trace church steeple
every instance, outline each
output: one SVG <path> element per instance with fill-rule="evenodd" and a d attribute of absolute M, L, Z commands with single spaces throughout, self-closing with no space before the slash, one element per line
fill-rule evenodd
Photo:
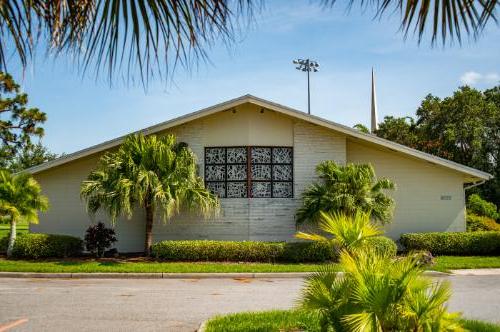
<path fill-rule="evenodd" d="M 371 81 L 371 132 L 374 133 L 378 128 L 377 100 L 376 97 L 375 76 L 373 67 L 372 66 Z"/>

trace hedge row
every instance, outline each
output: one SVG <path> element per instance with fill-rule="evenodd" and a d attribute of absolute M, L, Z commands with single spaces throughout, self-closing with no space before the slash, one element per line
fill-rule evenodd
<path fill-rule="evenodd" d="M 407 251 L 416 250 L 425 250 L 429 251 L 434 255 L 496 255 L 500 254 L 500 232 L 456 232 L 452 233 L 448 232 L 438 232 L 434 233 L 410 233 L 402 235 L 400 241 Z"/>
<path fill-rule="evenodd" d="M 217 241 L 200 240 L 196 241 L 164 241 L 154 244 L 152 248 L 152 256 L 158 259 L 170 261 L 202 261 L 265 262 L 292 262 L 296 263 L 307 262 L 321 262 L 334 261 L 338 258 L 336 248 L 330 242 L 296 242 L 292 243 L 280 242 L 232 241 Z M 366 245 L 374 247 L 379 251 L 388 252 L 391 256 L 396 256 L 397 246 L 391 239 L 384 237 L 375 237 L 368 240 Z"/>
<path fill-rule="evenodd" d="M 332 245 L 327 242 L 304 242 L 296 243 L 274 242 L 238 241 L 219 241 L 198 240 L 194 241 L 164 241 L 156 243 L 152 247 L 152 255 L 156 258 L 169 261 L 230 261 L 237 262 L 241 261 L 254 262 L 319 262 L 332 261 L 336 259 L 336 254 Z"/>
<path fill-rule="evenodd" d="M 28 234 L 22 234 L 17 236 L 13 249 L 12 256 L 16 258 L 23 258 L 34 259 L 52 257 L 71 257 L 81 255 L 83 248 L 83 241 L 80 239 L 75 237 L 64 235 L 42 234 L 30 233 Z M 5 237 L 0 240 L 0 251 L 6 252 L 9 238 Z"/>

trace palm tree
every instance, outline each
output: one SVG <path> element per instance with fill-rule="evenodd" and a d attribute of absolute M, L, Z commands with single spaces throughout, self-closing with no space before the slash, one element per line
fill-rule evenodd
<path fill-rule="evenodd" d="M 153 135 L 147 136 L 138 134 L 129 136 L 116 152 L 108 153 L 102 156 L 97 167 L 81 185 L 81 195 L 86 201 L 89 212 L 93 214 L 102 208 L 108 213 L 113 223 L 121 216 L 131 217 L 135 208 L 140 205 L 145 211 L 145 222 L 146 226 L 144 251 L 149 256 L 152 243 L 152 235 L 153 219 L 156 212 L 161 211 L 164 223 L 181 211 L 194 211 L 206 217 L 218 212 L 219 208 L 219 201 L 217 197 L 204 188 L 203 180 L 196 175 L 196 160 L 195 156 L 185 143 L 178 143 L 173 135 L 158 137 Z"/>
<path fill-rule="evenodd" d="M 392 216 L 393 200 L 382 191 L 395 189 L 395 185 L 388 179 L 377 179 L 373 167 L 368 164 L 348 164 L 345 166 L 338 165 L 332 161 L 324 161 L 318 165 L 316 171 L 321 181 L 320 183 L 314 183 L 302 194 L 303 205 L 297 210 L 297 223 L 312 222 L 318 222 L 321 211 L 329 213 L 342 213 L 348 216 L 353 216 L 359 211 L 369 214 L 376 220 L 385 223 L 389 221 Z"/>
<path fill-rule="evenodd" d="M 45 196 L 41 195 L 41 188 L 34 178 L 30 174 L 24 173 L 14 175 L 5 170 L 0 170 L 0 215 L 7 219 L 10 223 L 10 233 L 7 251 L 7 256 L 11 257 L 16 238 L 16 226 L 18 222 L 24 221 L 32 223 L 38 223 L 38 211 L 46 211 L 49 205 L 48 200 Z"/>
<path fill-rule="evenodd" d="M 341 213 L 328 214 L 321 211 L 322 220 L 319 223 L 320 230 L 333 236 L 333 238 L 329 239 L 323 235 L 300 232 L 296 233 L 295 237 L 301 239 L 316 241 L 334 241 L 338 247 L 351 252 L 361 249 L 366 245 L 366 239 L 382 235 L 382 230 L 376 225 L 371 222 L 369 214 L 363 213 L 358 211 L 355 215 L 351 217 Z"/>
<path fill-rule="evenodd" d="M 39 1 L 1 0 L 0 5 L 0 70 L 7 71 L 7 60 L 13 49 L 22 66 L 26 67 L 41 36 L 48 49 L 56 54 L 64 53 L 77 56 L 79 67 L 85 69 L 93 65 L 97 75 L 106 69 L 110 79 L 121 70 L 130 78 L 134 78 L 135 69 L 137 65 L 140 80 L 145 83 L 155 75 L 162 77 L 173 71 L 178 63 L 187 66 L 193 60 L 206 57 L 205 49 L 218 39 L 228 42 L 235 40 L 235 33 L 239 17 L 246 16 L 251 22 L 254 9 L 259 8 L 263 0 L 166 0 L 155 1 L 137 0 L 132 1 L 104 0 L 53 0 Z M 374 6 L 377 18 L 388 12 L 400 11 L 401 17 L 401 28 L 406 35 L 414 30 L 421 41 L 430 25 L 431 36 L 433 43 L 440 37 L 444 43 L 448 39 L 461 41 L 463 35 L 478 36 L 488 21 L 496 21 L 495 12 L 498 7 L 498 0 L 417 0 L 413 1 L 395 0 L 358 1 L 350 0 L 350 7 L 359 3 L 361 7 Z M 326 8 L 334 5 L 337 0 L 316 0 Z"/>
<path fill-rule="evenodd" d="M 395 260 L 380 252 L 367 249 L 354 253 L 342 252 L 340 258 L 340 267 L 345 272 L 342 276 L 331 267 L 327 267 L 308 278 L 299 303 L 302 308 L 319 316 L 323 330 L 327 331 L 329 327 L 333 327 L 336 332 L 351 331 L 370 331 L 374 332 L 397 331 L 413 331 L 417 332 L 432 331 L 463 331 L 457 320 L 458 316 L 447 312 L 446 304 L 450 296 L 450 289 L 448 283 L 441 283 L 430 280 L 422 276 L 423 270 L 412 257 L 406 257 Z"/>

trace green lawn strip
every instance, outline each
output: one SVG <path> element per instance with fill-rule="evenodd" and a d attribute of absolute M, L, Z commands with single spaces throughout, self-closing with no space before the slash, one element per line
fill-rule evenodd
<path fill-rule="evenodd" d="M 77 273 L 82 272 L 86 273 L 99 272 L 146 273 L 162 272 L 167 273 L 231 273 L 245 272 L 249 273 L 292 272 L 307 272 L 316 271 L 320 268 L 321 264 L 279 264 L 257 263 L 223 263 L 209 262 L 205 263 L 177 262 L 134 262 L 110 260 L 65 260 L 43 261 L 36 261 L 14 260 L 0 259 L 0 271 L 9 272 L 36 272 L 59 273 Z"/>
<path fill-rule="evenodd" d="M 500 256 L 440 256 L 436 258 L 436 265 L 430 268 L 437 271 L 447 272 L 454 269 L 469 269 L 492 268 L 500 268 Z"/>
<path fill-rule="evenodd" d="M 294 331 L 320 331 L 318 318 L 300 311 L 290 310 L 274 310 L 275 311 L 237 313 L 223 316 L 217 316 L 207 322 L 206 328 L 206 332 L 262 332 L 267 331 L 271 332 Z M 463 327 L 470 331 L 481 332 L 500 332 L 500 325 L 493 324 L 474 320 L 468 320 L 464 319 L 462 322 Z"/>
<path fill-rule="evenodd" d="M 34 261 L 26 260 L 14 260 L 0 259 L 0 271 L 21 272 L 49 272 L 53 273 L 66 272 L 84 272 L 88 273 L 97 272 L 111 272 L 150 273 L 154 272 L 177 273 L 217 273 L 246 272 L 250 273 L 291 272 L 313 272 L 318 270 L 323 264 L 281 264 L 259 263 L 228 263 L 206 262 L 169 262 L 147 261 L 114 260 L 110 259 L 99 260 L 85 259 L 69 259 Z M 446 272 L 453 269 L 490 268 L 500 268 L 500 256 L 491 257 L 475 256 L 466 257 L 458 256 L 441 256 L 436 258 L 437 264 L 430 269 Z"/>
<path fill-rule="evenodd" d="M 9 236 L 10 232 L 10 225 L 8 224 L 0 224 L 0 238 L 1 238 Z M 29 231 L 29 225 L 26 223 L 22 223 L 17 225 L 17 234 L 21 234 L 26 233 Z"/>

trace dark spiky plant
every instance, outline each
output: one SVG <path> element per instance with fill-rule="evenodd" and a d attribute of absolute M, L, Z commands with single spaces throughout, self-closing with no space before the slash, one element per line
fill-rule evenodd
<path fill-rule="evenodd" d="M 297 210 L 297 223 L 312 222 L 317 222 L 321 216 L 321 212 L 332 213 L 341 213 L 347 216 L 354 216 L 358 212 L 363 212 L 369 215 L 374 219 L 383 223 L 389 222 L 392 216 L 393 204 L 393 199 L 383 192 L 386 190 L 391 190 L 395 189 L 394 183 L 387 179 L 377 179 L 373 167 L 368 164 L 348 164 L 345 166 L 339 165 L 332 161 L 324 161 L 318 165 L 316 171 L 321 181 L 312 184 L 302 195 L 303 205 Z"/>
<path fill-rule="evenodd" d="M 86 200 L 89 212 L 94 213 L 101 209 L 107 212 L 114 223 L 120 216 L 131 217 L 135 208 L 140 207 L 145 210 L 145 253 L 149 256 L 152 243 L 153 218 L 156 212 L 160 212 L 165 223 L 181 211 L 192 211 L 207 217 L 217 213 L 219 209 L 219 201 L 217 197 L 204 188 L 203 180 L 197 175 L 195 154 L 184 144 L 176 142 L 176 138 L 172 135 L 158 137 L 154 135 L 148 136 L 138 134 L 127 137 L 117 152 L 109 152 L 102 156 L 97 167 L 81 185 L 81 196 Z"/>

